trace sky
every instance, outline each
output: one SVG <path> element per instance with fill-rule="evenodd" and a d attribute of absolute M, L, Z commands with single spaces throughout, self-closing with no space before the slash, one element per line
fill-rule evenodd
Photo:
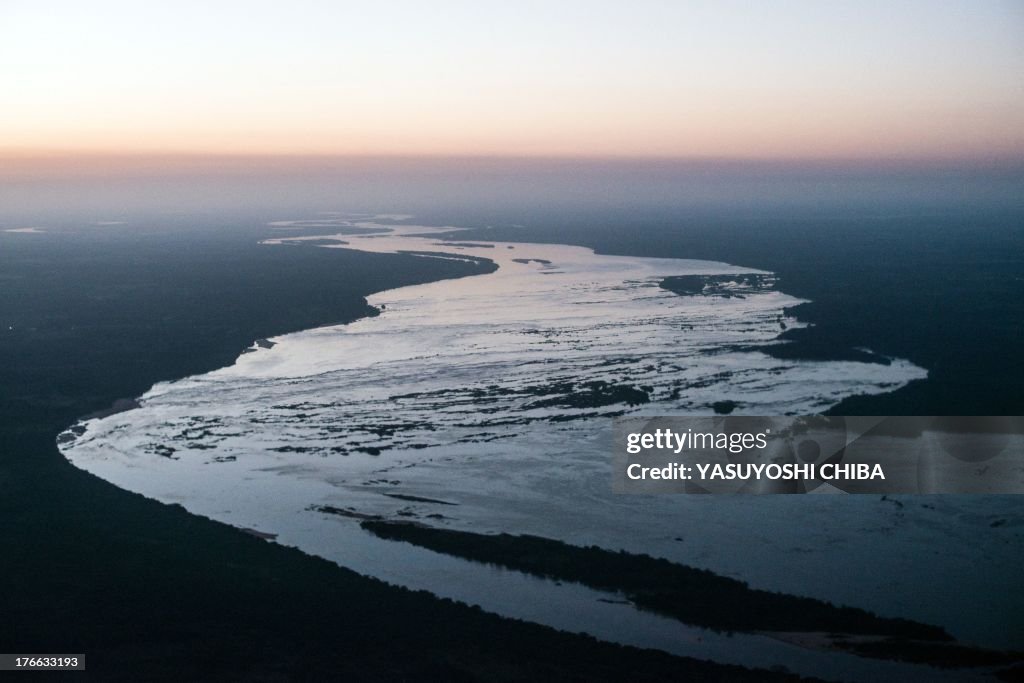
<path fill-rule="evenodd" d="M 52 154 L 379 155 L 761 159 L 1024 159 L 1024 2 L 1001 0 L 865 0 L 860 2 L 606 1 L 423 1 L 151 2 L 0 0 L 0 156 L 8 159 Z"/>

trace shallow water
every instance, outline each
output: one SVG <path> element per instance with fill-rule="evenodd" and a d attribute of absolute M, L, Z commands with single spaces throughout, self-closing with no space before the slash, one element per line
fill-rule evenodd
<path fill-rule="evenodd" d="M 853 678 L 871 678 L 875 664 L 840 655 L 814 654 L 758 636 L 756 647 L 713 647 L 714 635 L 688 640 L 689 627 L 624 606 L 596 601 L 593 591 L 545 583 L 366 535 L 354 519 L 321 511 L 334 508 L 471 530 L 533 533 L 577 543 L 648 553 L 747 580 L 756 587 L 807 595 L 942 625 L 961 638 L 997 645 L 1020 641 L 1005 628 L 1024 612 L 1024 599 L 1016 596 L 1022 517 L 1005 497 L 906 499 L 903 507 L 868 496 L 731 497 L 613 495 L 610 486 L 611 415 L 708 413 L 718 401 L 734 401 L 739 413 L 768 415 L 817 413 L 853 394 L 892 391 L 927 372 L 898 358 L 889 363 L 775 360 L 756 348 L 775 343 L 784 326 L 798 325 L 783 310 L 800 301 L 777 290 L 771 274 L 721 263 L 598 255 L 582 247 L 510 243 L 444 243 L 434 236 L 440 229 L 330 218 L 277 224 L 291 235 L 267 242 L 267 248 L 294 248 L 307 239 L 322 247 L 335 229 L 346 248 L 377 252 L 443 252 L 450 258 L 487 258 L 499 266 L 495 273 L 392 290 L 369 298 L 381 316 L 276 337 L 213 373 L 156 385 L 141 398 L 141 408 L 84 423 L 61 437 L 60 447 L 72 463 L 124 488 L 236 525 L 279 535 L 277 540 L 386 580 L 480 604 L 487 609 L 627 642 L 725 661 L 762 665 L 777 662 L 806 673 L 824 673 L 821 662 L 854 661 L 841 669 Z M 657 286 L 665 276 L 759 274 L 756 287 L 743 278 L 718 277 L 714 295 L 679 296 Z"/>

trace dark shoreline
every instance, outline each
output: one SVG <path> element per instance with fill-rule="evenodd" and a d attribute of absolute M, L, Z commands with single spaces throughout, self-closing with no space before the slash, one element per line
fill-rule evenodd
<path fill-rule="evenodd" d="M 874 658 L 909 661 L 942 668 L 1004 667 L 1024 666 L 1024 652 L 1002 652 L 959 643 L 942 628 L 906 619 L 882 617 L 859 608 L 834 604 L 810 598 L 750 588 L 745 582 L 658 558 L 619 551 L 615 552 L 594 546 L 582 547 L 539 536 L 476 533 L 436 527 L 417 522 L 364 519 L 359 526 L 380 538 L 407 543 L 468 560 L 514 570 L 557 581 L 568 581 L 620 595 L 639 609 L 650 611 L 696 626 L 722 632 L 758 633 L 786 640 L 788 636 L 816 633 L 821 635 L 819 647 Z"/>
<path fill-rule="evenodd" d="M 55 436 L 80 416 L 109 409 L 119 397 L 140 395 L 154 383 L 224 367 L 254 340 L 376 313 L 363 298 L 372 291 L 480 272 L 484 264 L 406 256 L 385 256 L 324 249 L 277 249 L 257 246 L 249 234 L 179 237 L 161 234 L 125 240 L 73 236 L 0 250 L 0 264 L 15 284 L 0 295 L 0 313 L 16 323 L 0 337 L 0 403 L 6 417 L 0 425 L 0 511 L 4 521 L 0 570 L 11 588 L 4 593 L 0 638 L 6 651 L 84 652 L 89 658 L 88 678 L 104 680 L 234 680 L 252 678 L 299 680 L 663 680 L 683 676 L 712 681 L 796 681 L 793 675 L 715 664 L 623 647 L 498 617 L 424 593 L 396 588 L 241 531 L 119 489 L 68 465 L 56 448 Z"/>
<path fill-rule="evenodd" d="M 648 556 L 607 550 L 596 546 L 582 547 L 543 537 L 502 533 L 484 534 L 437 527 L 409 521 L 363 520 L 360 526 L 381 539 L 400 541 L 462 558 L 524 572 L 554 580 L 576 582 L 594 589 L 621 593 L 640 608 L 678 619 L 685 623 L 725 633 L 769 631 L 809 632 L 814 631 L 879 635 L 949 643 L 953 638 L 942 628 L 905 619 L 884 618 L 859 608 L 839 606 L 819 600 L 750 588 L 745 582 L 707 571 Z"/>

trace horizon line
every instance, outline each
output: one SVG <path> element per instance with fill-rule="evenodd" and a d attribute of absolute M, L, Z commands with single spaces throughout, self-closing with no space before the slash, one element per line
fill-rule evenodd
<path fill-rule="evenodd" d="M 1002 154 L 924 155 L 897 154 L 884 156 L 872 155 L 695 155 L 601 154 L 548 154 L 501 152 L 496 151 L 475 153 L 418 152 L 402 153 L 393 152 L 279 151 L 224 151 L 141 149 L 128 150 L 16 147 L 0 147 L 0 160 L 5 161 L 38 163 L 95 160 L 130 162 L 177 161 L 207 163 L 242 161 L 279 161 L 316 162 L 321 161 L 406 162 L 620 163 L 719 165 L 769 165 L 848 166 L 947 167 L 957 165 L 976 167 L 1009 167 L 1024 166 L 1024 153 L 1014 151 Z"/>

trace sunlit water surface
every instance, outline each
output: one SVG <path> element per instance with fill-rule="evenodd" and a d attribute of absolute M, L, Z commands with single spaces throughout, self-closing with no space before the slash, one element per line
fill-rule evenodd
<path fill-rule="evenodd" d="M 762 666 L 780 663 L 803 673 L 867 680 L 902 675 L 904 666 L 805 650 L 760 636 L 729 638 L 607 601 L 608 595 L 463 561 L 368 535 L 351 515 L 376 515 L 480 532 L 531 533 L 583 544 L 647 553 L 743 579 L 758 587 L 806 595 L 942 625 L 960 638 L 1000 646 L 1022 644 L 1004 627 L 1024 611 L 1017 564 L 1024 520 L 1010 498 L 952 497 L 904 499 L 901 507 L 873 496 L 629 496 L 610 493 L 610 417 L 622 414 L 708 414 L 717 402 L 733 402 L 737 413 L 768 415 L 817 413 L 852 395 L 893 391 L 927 372 L 902 359 L 881 363 L 773 359 L 761 350 L 797 323 L 784 310 L 800 301 L 778 290 L 771 274 L 723 263 L 600 255 L 580 246 L 441 241 L 438 228 L 389 224 L 329 215 L 315 220 L 277 223 L 283 237 L 265 242 L 268 248 L 345 248 L 377 253 L 418 252 L 425 258 L 489 259 L 497 272 L 382 292 L 368 299 L 382 314 L 348 324 L 301 331 L 256 344 L 228 368 L 155 386 L 141 398 L 141 408 L 81 423 L 60 437 L 60 448 L 72 463 L 117 485 L 230 524 L 276 535 L 276 540 L 384 580 L 479 604 L 489 610 L 610 639 L 710 659 Z M 714 292 L 682 297 L 659 286 L 663 277 L 716 275 Z"/>

